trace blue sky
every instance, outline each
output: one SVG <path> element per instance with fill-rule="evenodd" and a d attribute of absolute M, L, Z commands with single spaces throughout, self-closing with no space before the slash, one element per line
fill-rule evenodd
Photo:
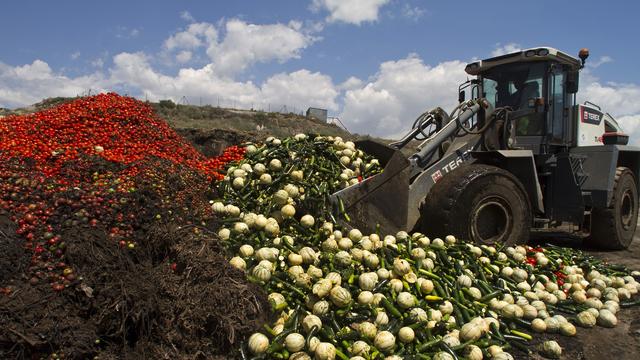
<path fill-rule="evenodd" d="M 172 98 L 179 101 L 183 96 L 191 103 L 200 102 L 250 108 L 277 108 L 283 105 L 300 109 L 310 106 L 327 107 L 332 115 L 340 117 L 351 130 L 381 135 L 402 132 L 422 110 L 436 106 L 452 107 L 455 102 L 457 84 L 465 78 L 463 67 L 466 62 L 514 49 L 546 45 L 574 54 L 583 46 L 591 49 L 591 57 L 582 82 L 583 96 L 603 104 L 607 110 L 619 117 L 630 132 L 640 131 L 636 124 L 640 119 L 640 73 L 635 65 L 639 56 L 636 21 L 640 6 L 637 1 L 539 1 L 535 2 L 495 1 L 340 0 L 216 1 L 26 1 L 4 3 L 0 18 L 0 107 L 24 106 L 49 96 L 73 96 L 87 90 L 100 91 L 113 90 L 149 99 Z"/>

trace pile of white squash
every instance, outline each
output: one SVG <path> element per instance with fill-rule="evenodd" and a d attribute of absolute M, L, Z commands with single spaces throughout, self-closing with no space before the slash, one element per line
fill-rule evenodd
<path fill-rule="evenodd" d="M 336 137 L 310 137 L 300 134 L 283 140 L 270 138 L 261 144 L 248 144 L 245 159 L 229 168 L 225 179 L 218 188 L 219 198 L 212 201 L 212 207 L 221 223 L 218 235 L 231 256 L 230 263 L 267 291 L 276 320 L 248 338 L 239 349 L 241 358 L 308 359 L 459 359 L 513 359 L 512 354 L 537 351 L 549 358 L 560 358 L 562 348 L 554 341 L 536 342 L 531 333 L 554 333 L 574 337 L 577 327 L 615 327 L 621 306 L 631 306 L 640 287 L 635 278 L 640 274 L 621 267 L 613 267 L 576 250 L 553 247 L 533 248 L 526 246 L 507 247 L 479 246 L 451 237 L 431 239 L 423 233 L 368 234 L 339 226 L 328 199 L 329 194 L 381 171 L 379 162 L 355 148 L 355 144 Z"/>

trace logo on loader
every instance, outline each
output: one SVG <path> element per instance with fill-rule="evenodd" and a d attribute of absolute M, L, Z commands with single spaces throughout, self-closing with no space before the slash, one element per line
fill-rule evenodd
<path fill-rule="evenodd" d="M 440 180 L 443 176 L 442 172 L 440 170 L 436 170 L 431 176 L 434 183 L 435 183 Z"/>
<path fill-rule="evenodd" d="M 591 109 L 585 107 L 581 107 L 582 114 L 581 115 L 581 122 L 584 123 L 595 125 L 599 125 L 601 121 L 602 117 L 602 113 L 598 112 L 597 110 Z"/>

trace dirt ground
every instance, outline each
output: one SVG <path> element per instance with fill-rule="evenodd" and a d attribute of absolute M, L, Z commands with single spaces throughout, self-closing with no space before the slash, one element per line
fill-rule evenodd
<path fill-rule="evenodd" d="M 609 329 L 597 327 L 591 329 L 579 328 L 576 337 L 565 337 L 557 335 L 547 337 L 557 340 L 563 349 L 562 359 L 589 360 L 600 360 L 604 359 L 619 360 L 640 360 L 640 307 L 636 306 L 631 308 L 623 309 L 617 314 L 618 324 L 615 328 Z M 621 251 L 605 251 L 590 249 L 585 249 L 589 253 L 595 255 L 612 263 L 625 265 L 634 270 L 640 270 L 640 231 L 637 231 L 633 241 L 629 249 Z M 543 243 L 552 243 L 556 245 L 574 247 L 585 250 L 581 238 L 557 234 L 534 237 L 536 241 Z M 532 354 L 528 359 L 543 359 L 540 355 Z M 541 342 L 543 337 L 539 337 L 537 342 Z"/>

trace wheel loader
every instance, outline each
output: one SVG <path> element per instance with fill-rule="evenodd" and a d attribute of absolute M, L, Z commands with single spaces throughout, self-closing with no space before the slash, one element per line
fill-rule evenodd
<path fill-rule="evenodd" d="M 345 225 L 389 234 L 401 230 L 421 231 L 431 236 L 449 235 L 483 244 L 519 244 L 527 242 L 532 231 L 569 231 L 583 236 L 589 245 L 609 249 L 625 249 L 631 244 L 638 220 L 638 178 L 640 174 L 640 148 L 627 145 L 628 139 L 614 118 L 592 102 L 578 103 L 579 73 L 589 55 L 587 48 L 579 51 L 579 59 L 550 47 L 538 47 L 515 52 L 467 64 L 465 70 L 472 78 L 459 86 L 459 105 L 449 114 L 439 107 L 423 113 L 415 121 L 411 130 L 399 141 L 386 145 L 367 140 L 358 142 L 359 149 L 378 157 L 384 171 L 331 195 L 335 216 L 351 220 Z M 417 150 L 407 156 L 402 151 L 417 143 Z"/>

